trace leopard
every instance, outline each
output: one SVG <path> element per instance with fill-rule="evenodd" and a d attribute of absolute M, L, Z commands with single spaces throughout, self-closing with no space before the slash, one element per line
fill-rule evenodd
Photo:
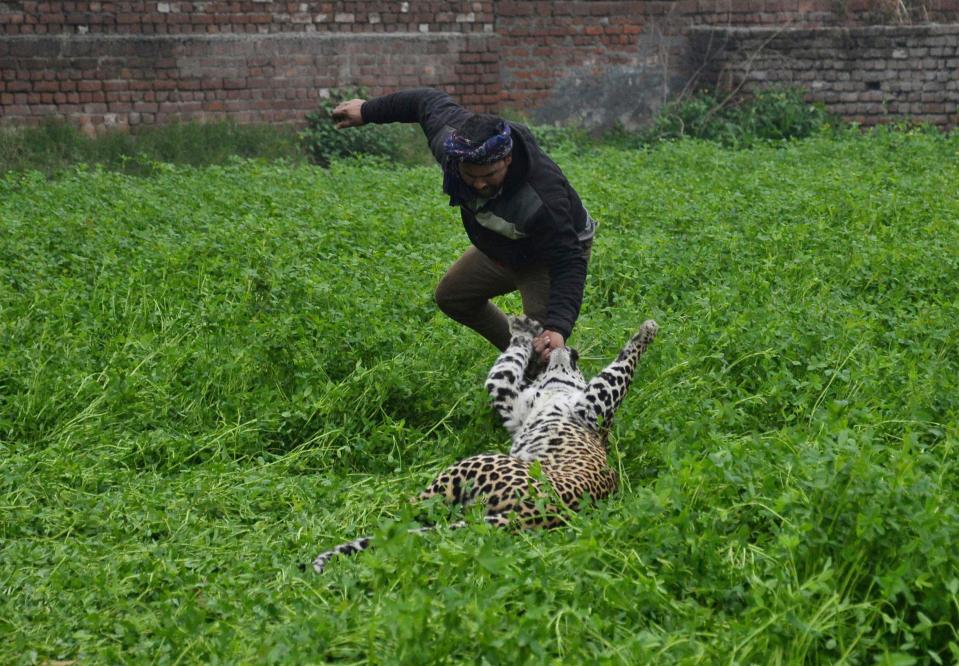
<path fill-rule="evenodd" d="M 492 526 L 521 529 L 555 527 L 566 522 L 571 512 L 578 512 L 585 503 L 609 498 L 618 488 L 618 475 L 608 462 L 608 439 L 613 417 L 621 405 L 632 382 L 639 360 L 657 334 L 658 324 L 652 319 L 645 321 L 618 354 L 617 358 L 587 382 L 578 366 L 579 353 L 571 347 L 552 348 L 543 367 L 533 349 L 533 341 L 544 329 L 535 319 L 525 316 L 509 316 L 510 342 L 489 371 L 485 385 L 493 407 L 511 438 L 510 453 L 483 453 L 463 459 L 442 471 L 412 502 L 440 501 L 449 505 L 485 504 L 483 519 Z M 322 574 L 331 558 L 361 552 L 373 546 L 372 536 L 351 540 L 319 554 L 312 562 L 313 571 Z M 410 533 L 424 533 L 436 529 L 433 525 L 410 529 Z M 451 530 L 466 526 L 466 520 L 448 524 Z"/>

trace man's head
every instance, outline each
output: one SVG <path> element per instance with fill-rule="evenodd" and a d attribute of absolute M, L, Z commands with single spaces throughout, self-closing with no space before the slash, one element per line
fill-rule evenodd
<path fill-rule="evenodd" d="M 466 185 L 479 195 L 487 199 L 494 197 L 501 189 L 510 163 L 513 155 L 508 154 L 505 158 L 496 162 L 484 165 L 461 162 L 458 167 L 460 177 Z"/>
<path fill-rule="evenodd" d="M 464 124 L 460 130 L 455 132 L 447 139 L 445 147 L 448 160 L 448 168 L 455 171 L 455 176 L 475 194 L 487 198 L 495 196 L 501 189 L 509 166 L 512 160 L 512 140 L 510 127 L 502 118 L 488 114 L 474 114 Z"/>

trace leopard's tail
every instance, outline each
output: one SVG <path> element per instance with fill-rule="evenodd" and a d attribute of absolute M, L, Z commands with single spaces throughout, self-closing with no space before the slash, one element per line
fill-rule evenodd
<path fill-rule="evenodd" d="M 363 537 L 352 541 L 341 544 L 329 550 L 320 553 L 312 562 L 312 567 L 316 573 L 322 573 L 328 561 L 333 558 L 339 555 L 352 555 L 367 549 L 371 546 L 372 541 L 372 537 Z M 304 570 L 306 565 L 301 565 Z"/>
<path fill-rule="evenodd" d="M 318 574 L 323 572 L 328 562 L 335 557 L 342 555 L 350 556 L 371 548 L 373 544 L 373 537 L 363 537 L 347 542 L 319 554 L 312 562 L 312 568 Z M 487 523 L 494 526 L 503 526 L 508 524 L 508 520 L 504 516 L 497 514 L 488 514 L 483 518 Z M 411 534 L 423 534 L 440 528 L 436 526 L 427 526 L 407 530 Z M 467 527 L 467 521 L 457 521 L 444 527 L 451 530 Z M 308 565 L 300 565 L 301 570 L 305 570 Z"/>
<path fill-rule="evenodd" d="M 362 537 L 352 541 L 346 542 L 319 554 L 312 562 L 312 567 L 316 573 L 322 573 L 327 563 L 336 556 L 345 555 L 353 555 L 368 549 L 372 547 L 373 537 Z M 407 530 L 412 534 L 420 534 L 437 529 L 434 525 Z M 466 525 L 465 521 L 449 524 L 448 529 L 457 529 Z M 306 565 L 302 565 L 301 568 L 305 569 Z"/>

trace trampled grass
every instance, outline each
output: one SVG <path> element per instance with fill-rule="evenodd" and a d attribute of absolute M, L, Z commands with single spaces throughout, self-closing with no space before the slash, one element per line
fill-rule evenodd
<path fill-rule="evenodd" d="M 611 454 L 625 481 L 620 494 L 576 518 L 569 529 L 513 535 L 482 527 L 415 538 L 404 533 L 411 516 L 406 501 L 442 466 L 473 452 L 505 449 L 507 438 L 488 407 L 481 382 L 496 354 L 478 338 L 439 315 L 431 301 L 432 287 L 467 242 L 433 168 L 387 168 L 372 162 L 336 163 L 331 170 L 243 160 L 206 168 L 156 166 L 147 178 L 80 168 L 49 181 L 40 174 L 6 174 L 0 188 L 0 662 L 154 662 L 545 663 L 948 663 L 959 658 L 959 466 L 956 462 L 959 404 L 959 138 L 887 132 L 733 151 L 687 141 L 640 152 L 607 148 L 557 156 L 600 224 L 584 307 L 574 338 L 589 374 L 609 360 L 645 317 L 655 317 L 662 328 L 616 421 Z M 379 534 L 384 544 L 368 554 L 333 562 L 321 578 L 297 570 L 321 549 L 361 533 Z"/>

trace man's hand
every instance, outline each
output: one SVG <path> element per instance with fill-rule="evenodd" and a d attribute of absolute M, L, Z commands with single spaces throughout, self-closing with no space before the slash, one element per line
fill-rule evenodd
<path fill-rule="evenodd" d="M 354 99 L 340 103 L 334 108 L 331 115 L 337 129 L 360 126 L 365 124 L 362 117 L 361 108 L 365 100 L 361 99 Z"/>
<path fill-rule="evenodd" d="M 540 359 L 543 363 L 547 362 L 550 354 L 553 349 L 561 348 L 565 346 L 565 341 L 564 336 L 559 333 L 554 331 L 546 330 L 539 336 L 533 339 L 533 348 L 535 353 L 539 354 Z"/>

